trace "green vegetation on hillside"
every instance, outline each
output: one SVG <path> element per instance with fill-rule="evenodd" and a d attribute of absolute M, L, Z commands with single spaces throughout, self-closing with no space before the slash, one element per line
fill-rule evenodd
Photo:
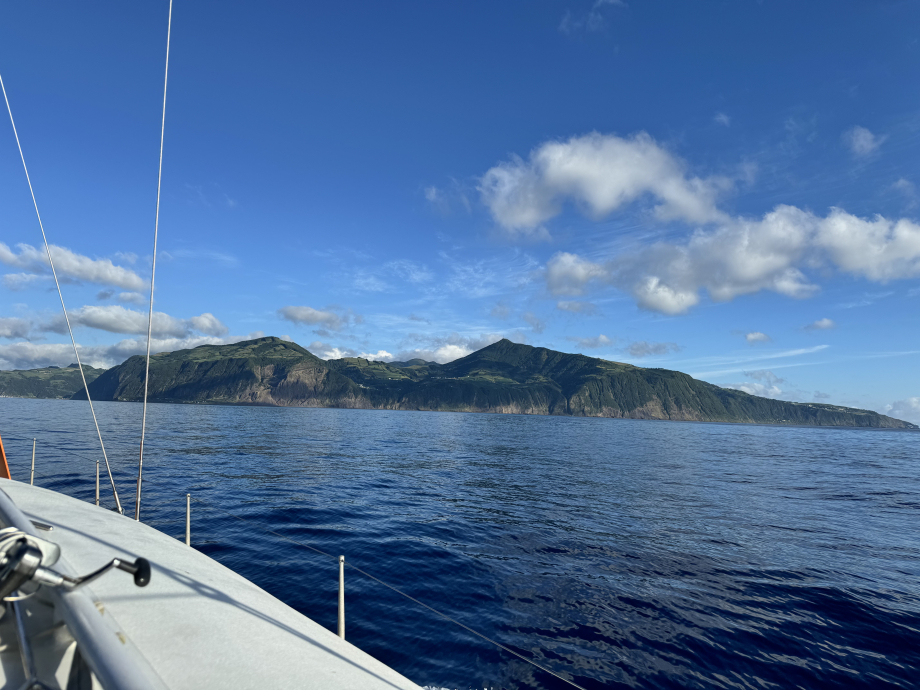
<path fill-rule="evenodd" d="M 652 369 L 502 341 L 445 365 L 420 360 L 386 363 L 354 358 L 323 361 L 295 343 L 269 337 L 230 345 L 210 345 L 153 356 L 151 360 L 149 397 L 152 401 L 385 409 L 460 411 L 587 416 L 624 418 L 900 428 L 917 427 L 871 411 L 811 403 L 794 403 L 753 396 L 740 391 L 721 388 L 675 371 Z M 143 394 L 144 357 L 136 356 L 102 374 L 89 387 L 95 400 L 140 400 Z M 82 390 L 74 398 L 86 397 Z"/>
<path fill-rule="evenodd" d="M 72 364 L 65 368 L 51 367 L 27 370 L 0 371 L 0 397 L 44 398 L 61 399 L 71 398 L 78 390 L 85 396 L 79 370 L 76 364 Z M 89 385 L 106 370 L 85 366 L 82 371 Z"/>

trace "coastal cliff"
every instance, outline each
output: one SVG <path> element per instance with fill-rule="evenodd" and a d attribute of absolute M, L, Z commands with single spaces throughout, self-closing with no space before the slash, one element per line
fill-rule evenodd
<path fill-rule="evenodd" d="M 503 340 L 448 364 L 420 361 L 385 363 L 356 358 L 323 361 L 295 343 L 269 337 L 228 345 L 209 345 L 152 356 L 150 366 L 149 400 L 163 402 L 509 413 L 645 419 L 916 429 L 915 425 L 870 411 L 824 404 L 778 401 L 716 386 L 675 371 L 642 367 L 518 344 Z M 143 397 L 144 357 L 136 356 L 101 374 L 89 386 L 93 399 L 135 401 Z M 73 398 L 86 398 L 82 389 Z"/>

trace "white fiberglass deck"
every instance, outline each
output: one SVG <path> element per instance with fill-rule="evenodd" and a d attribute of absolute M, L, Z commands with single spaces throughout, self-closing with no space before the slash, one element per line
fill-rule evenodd
<path fill-rule="evenodd" d="M 85 574 L 116 558 L 146 557 L 152 564 L 152 580 L 146 588 L 136 588 L 130 575 L 115 570 L 86 587 L 101 615 L 108 615 L 167 687 L 176 690 L 187 688 L 304 688 L 419 689 L 414 683 L 213 560 L 181 542 L 132 519 L 61 494 L 9 480 L 0 480 L 0 486 L 29 519 L 54 526 L 52 532 L 40 532 L 41 537 L 61 546 L 62 558 L 74 573 Z"/>

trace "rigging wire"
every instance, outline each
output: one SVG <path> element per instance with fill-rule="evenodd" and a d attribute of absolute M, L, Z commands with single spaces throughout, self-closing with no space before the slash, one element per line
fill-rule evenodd
<path fill-rule="evenodd" d="M 78 367 L 89 404 L 112 489 L 119 513 L 123 514 L 123 510 L 119 499 L 96 415 L 87 384 L 82 364 L 69 317 L 66 308 L 62 292 L 53 261 L 50 246 L 45 233 L 34 192 L 6 91 L 5 86 L 0 75 L 0 85 L 8 111 L 30 191 L 41 231 L 48 260 L 60 299 L 64 316 L 72 343 Z M 97 458 L 96 463 L 96 505 L 99 505 L 99 463 Z"/>
<path fill-rule="evenodd" d="M 153 248 L 147 339 L 142 422 L 142 428 L 139 452 L 139 462 L 136 493 L 135 514 L 135 520 L 139 521 L 140 515 L 143 463 L 147 410 L 149 374 L 154 296 L 154 286 L 157 251 L 158 229 L 160 210 L 163 152 L 164 144 L 168 67 L 171 29 L 172 0 L 170 0 L 168 21 L 162 116 L 156 206 L 155 227 Z"/>
<path fill-rule="evenodd" d="M 490 643 L 566 683 L 580 690 L 586 690 L 573 681 L 532 660 L 495 640 L 469 627 L 452 617 L 430 606 L 347 561 L 344 564 L 365 576 L 441 617 L 446 620 L 457 625 L 472 634 Z M 193 497 L 192 500 L 241 521 L 252 525 L 264 532 L 269 533 L 281 539 L 311 550 L 329 558 L 338 561 L 337 557 L 318 548 L 265 527 L 251 520 L 242 517 L 202 499 Z"/>

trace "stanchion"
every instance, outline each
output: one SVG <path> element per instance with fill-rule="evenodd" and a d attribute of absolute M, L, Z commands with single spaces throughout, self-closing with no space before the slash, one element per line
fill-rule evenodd
<path fill-rule="evenodd" d="M 33 443 L 31 463 L 30 485 L 34 485 L 35 467 L 36 440 L 37 439 L 33 438 Z"/>
<path fill-rule="evenodd" d="M 340 555 L 339 560 L 339 588 L 338 611 L 338 634 L 340 638 L 345 639 L 345 626 L 344 597 L 344 568 L 345 560 L 343 555 Z"/>
<path fill-rule="evenodd" d="M 186 517 L 186 525 L 185 542 L 187 546 L 191 546 L 190 539 L 190 494 L 187 493 L 186 498 L 187 498 Z"/>

